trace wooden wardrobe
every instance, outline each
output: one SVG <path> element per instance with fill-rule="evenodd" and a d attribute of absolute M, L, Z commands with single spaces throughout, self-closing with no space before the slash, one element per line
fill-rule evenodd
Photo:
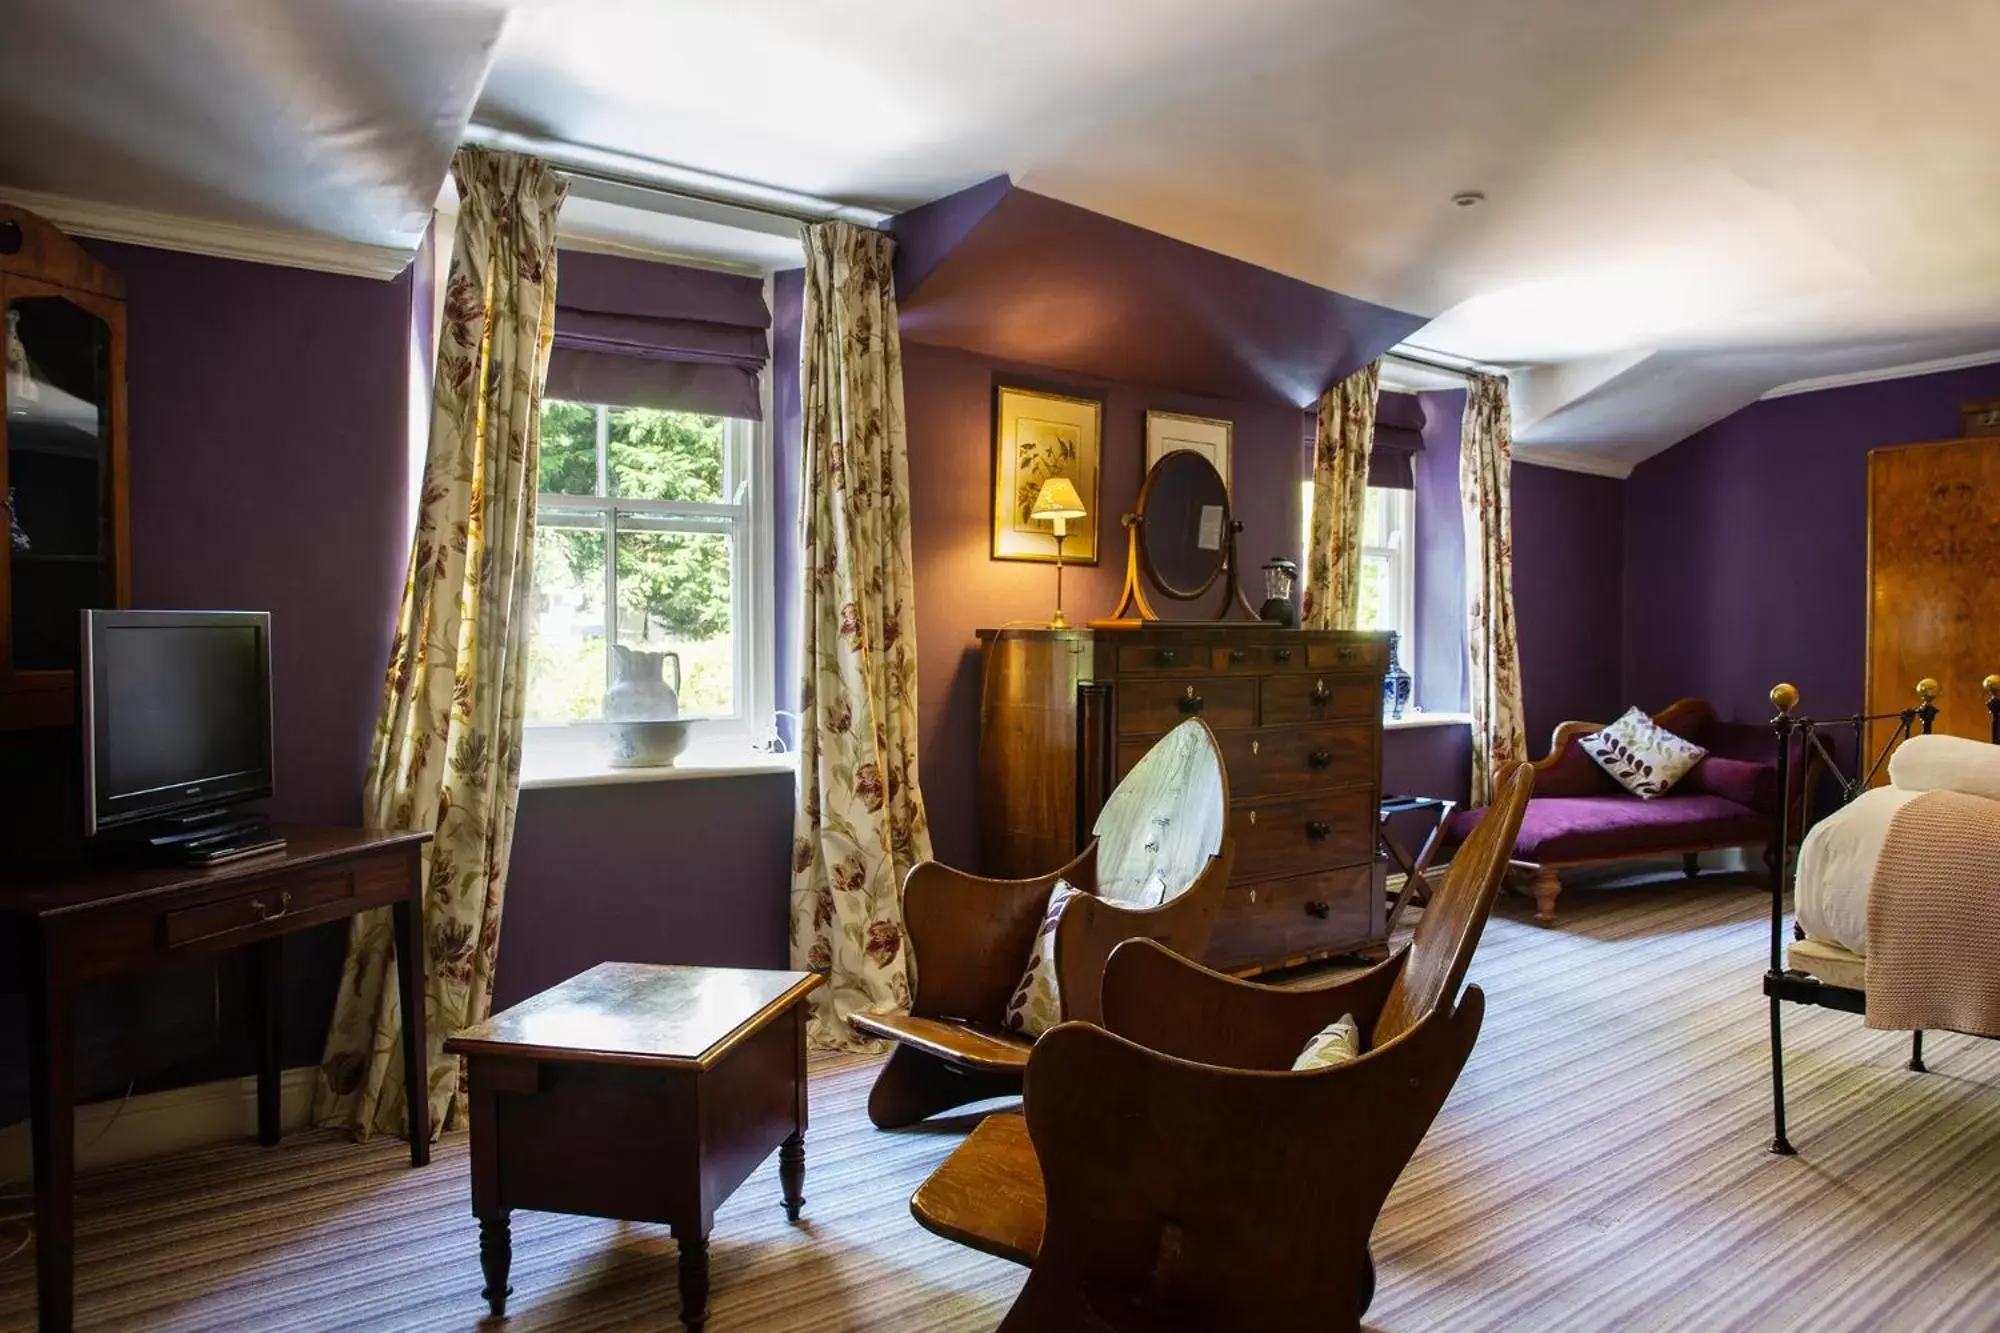
<path fill-rule="evenodd" d="M 1021 878 L 1047 873 L 1080 851 L 1111 788 L 1164 733 L 1190 715 L 1205 719 L 1221 744 L 1231 796 L 1229 831 L 1237 846 L 1233 875 L 1205 962 L 1220 969 L 1253 973 L 1336 954 L 1384 951 L 1383 870 L 1377 858 L 1383 679 L 1387 661 L 1386 634 L 1290 630 L 1259 624 L 1153 625 L 1136 628 L 985 630 L 979 775 L 981 874 Z"/>
<path fill-rule="evenodd" d="M 1939 682 L 1937 732 L 1986 740 L 1990 734 L 1981 681 L 2000 670 L 2000 436 L 1975 436 L 1959 440 L 1876 449 L 1868 455 L 1868 533 L 1867 712 L 1876 715 L 1915 706 L 1914 684 L 1927 676 Z"/>

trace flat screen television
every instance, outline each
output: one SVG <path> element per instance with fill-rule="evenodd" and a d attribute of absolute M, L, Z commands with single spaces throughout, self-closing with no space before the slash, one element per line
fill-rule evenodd
<path fill-rule="evenodd" d="M 273 793 L 270 615 L 265 612 L 90 610 L 83 613 L 80 685 L 87 834 L 266 798 Z"/>

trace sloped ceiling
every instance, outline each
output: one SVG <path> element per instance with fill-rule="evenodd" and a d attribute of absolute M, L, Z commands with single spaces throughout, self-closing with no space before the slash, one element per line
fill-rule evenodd
<path fill-rule="evenodd" d="M 1616 464 L 1646 455 L 1757 394 L 1798 379 L 2000 350 L 2000 117 L 1987 113 L 2000 10 L 1991 0 L 1397 0 L 963 0 L 949 5 L 900 0 L 541 0 L 0 0 L 0 183 L 361 241 L 412 245 L 468 112 L 482 123 L 902 212 L 1002 174 L 1024 189 L 1367 303 L 1429 318 L 1414 344 L 1519 369 L 1523 442 Z M 1486 194 L 1474 209 L 1449 202 L 1466 189 Z"/>
<path fill-rule="evenodd" d="M 1223 398 L 1275 399 L 1303 407 L 1315 401 L 1325 388 L 1393 346 L 1423 322 L 1421 318 L 1362 302 L 1001 182 L 989 182 L 898 217 L 898 289 L 903 337 L 1104 378 Z"/>
<path fill-rule="evenodd" d="M 255 0 L 0 0 L 0 185 L 240 225 L 315 233 L 361 244 L 415 249 L 489 66 L 507 11 L 499 0 L 340 0 L 308 4 Z"/>

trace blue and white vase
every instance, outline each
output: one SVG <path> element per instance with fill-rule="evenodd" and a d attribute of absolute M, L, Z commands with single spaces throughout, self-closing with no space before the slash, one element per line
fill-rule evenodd
<path fill-rule="evenodd" d="M 1389 632 L 1389 661 L 1383 684 L 1384 713 L 1392 720 L 1401 720 L 1412 698 L 1413 679 L 1409 672 L 1402 667 L 1399 660 L 1399 633 Z"/>

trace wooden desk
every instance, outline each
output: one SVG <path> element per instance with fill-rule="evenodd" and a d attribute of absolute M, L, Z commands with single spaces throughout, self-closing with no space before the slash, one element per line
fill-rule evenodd
<path fill-rule="evenodd" d="M 133 864 L 102 864 L 0 882 L 0 987 L 27 996 L 39 1324 L 42 1333 L 67 1333 L 73 1320 L 74 1217 L 73 1212 L 74 1122 L 71 1011 L 75 993 L 92 982 L 190 956 L 240 947 L 250 949 L 252 1007 L 258 1035 L 258 1115 L 260 1143 L 273 1146 L 280 1138 L 280 937 L 384 905 L 394 909 L 413 1167 L 426 1164 L 429 1154 L 425 1085 L 420 852 L 428 834 L 373 835 L 352 829 L 279 826 L 287 851 L 211 868 Z"/>
<path fill-rule="evenodd" d="M 504 1316 L 511 1251 L 509 1213 L 518 1208 L 667 1224 L 677 1242 L 682 1324 L 698 1333 L 708 1313 L 708 1238 L 716 1209 L 776 1148 L 785 1209 L 795 1222 L 803 1201 L 807 998 L 824 980 L 813 973 L 603 963 L 446 1041 L 445 1050 L 468 1058 L 473 1210 L 479 1221 L 484 1294 L 494 1317 Z"/>

